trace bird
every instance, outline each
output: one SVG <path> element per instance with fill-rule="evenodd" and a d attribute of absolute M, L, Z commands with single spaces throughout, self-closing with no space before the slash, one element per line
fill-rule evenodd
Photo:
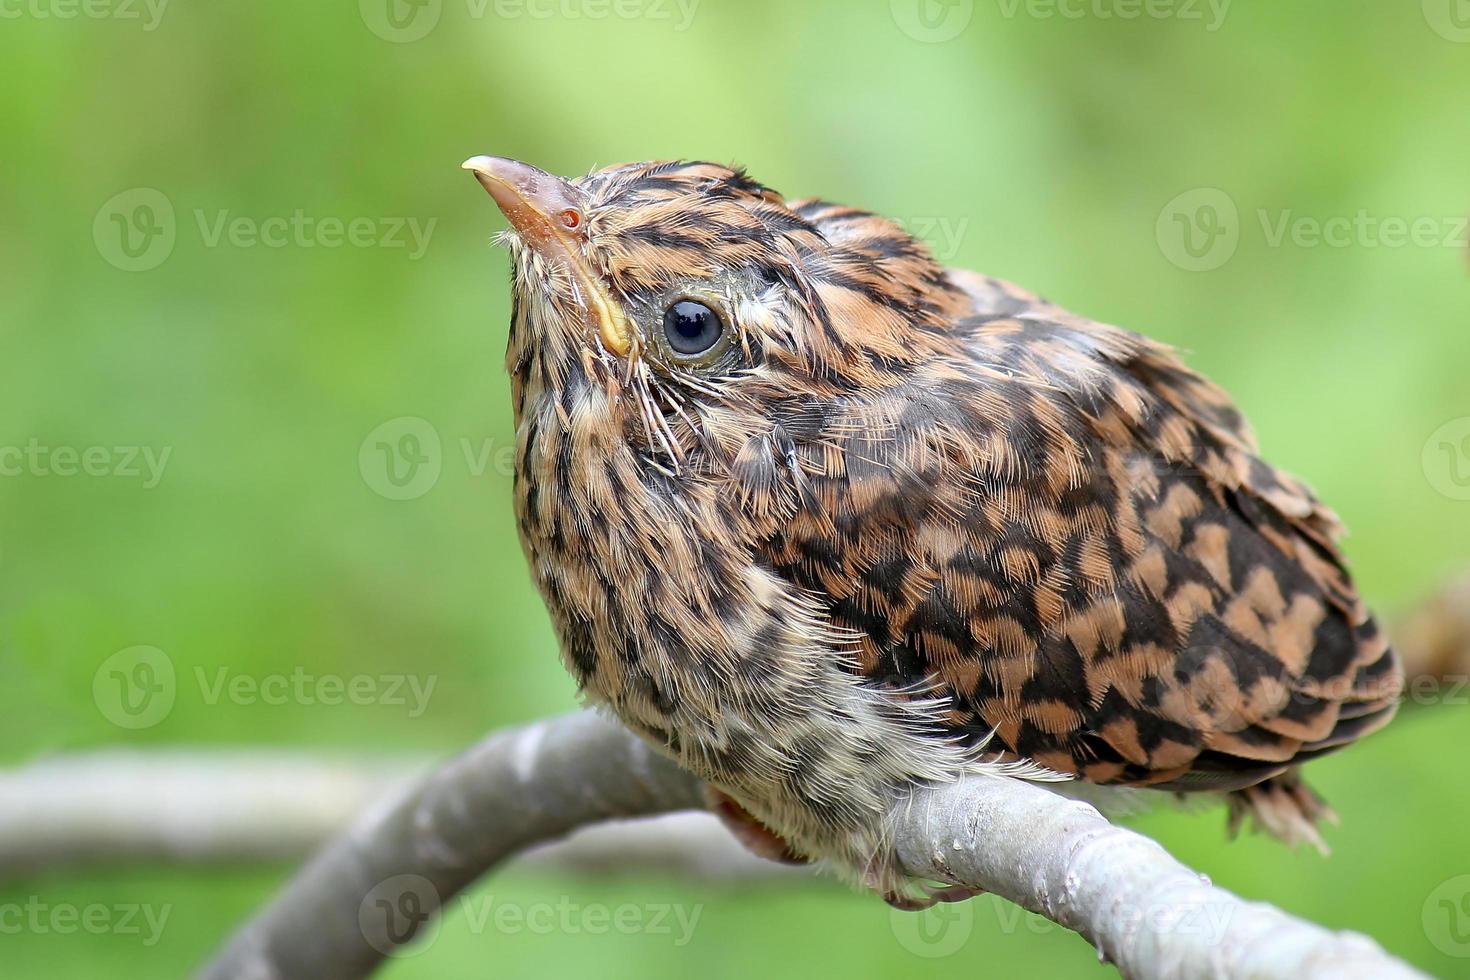
<path fill-rule="evenodd" d="M 476 155 L 464 163 L 507 218 L 512 302 L 506 360 L 516 429 L 514 507 L 523 550 L 558 637 L 563 661 L 585 697 L 706 782 L 712 807 L 749 848 L 771 858 L 814 863 L 904 909 L 963 899 L 975 892 L 907 877 L 895 853 L 887 815 L 916 789 L 983 773 L 1031 780 L 1089 799 L 1223 799 L 1232 833 L 1245 821 L 1289 843 L 1325 846 L 1317 824 L 1336 816 L 1300 778 L 1299 766 L 1378 730 L 1395 715 L 1403 669 L 1345 569 L 1339 519 L 1298 479 L 1264 461 L 1250 426 L 1227 394 L 1155 339 L 1079 316 L 1007 281 L 945 266 L 896 220 L 817 198 L 788 199 L 737 167 L 684 159 L 620 164 L 565 179 L 513 159 Z"/>

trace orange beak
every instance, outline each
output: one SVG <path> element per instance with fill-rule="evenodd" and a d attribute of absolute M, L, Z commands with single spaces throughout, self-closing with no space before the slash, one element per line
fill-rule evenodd
<path fill-rule="evenodd" d="M 599 337 L 604 347 L 615 355 L 625 356 L 632 346 L 633 328 L 601 276 L 593 271 L 583 253 L 586 217 L 580 192 L 569 183 L 528 164 L 504 158 L 477 155 L 464 162 L 463 169 L 471 171 L 494 200 L 525 244 L 546 260 L 567 270 L 584 315 L 585 326 Z"/>

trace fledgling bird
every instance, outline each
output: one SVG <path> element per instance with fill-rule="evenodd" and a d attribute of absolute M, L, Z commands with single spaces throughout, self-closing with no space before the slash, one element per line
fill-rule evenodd
<path fill-rule="evenodd" d="M 789 201 L 740 170 L 704 162 L 637 162 L 567 181 L 507 158 L 477 157 L 465 162 L 509 219 L 514 301 L 507 359 L 517 431 L 515 503 L 521 541 L 560 638 L 564 661 L 587 696 L 714 787 L 725 819 L 766 852 L 822 862 L 905 908 L 961 896 L 905 880 L 884 817 L 912 787 L 981 772 L 1180 793 L 1227 793 L 1234 825 L 1246 814 L 1279 838 L 1320 842 L 1314 823 L 1330 811 L 1297 778 L 1297 765 L 1377 730 L 1392 718 L 1403 678 L 1395 656 L 1356 593 L 1335 543 L 1340 524 L 1303 484 L 1261 460 L 1250 428 L 1222 390 L 1186 367 L 1168 346 L 1079 317 L 999 280 L 943 267 L 894 221 L 820 200 Z"/>

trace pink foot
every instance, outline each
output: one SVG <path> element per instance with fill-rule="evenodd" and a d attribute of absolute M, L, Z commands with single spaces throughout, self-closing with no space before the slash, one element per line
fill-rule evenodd
<path fill-rule="evenodd" d="M 786 840 L 764 825 L 732 798 L 707 784 L 703 790 L 707 806 L 745 848 L 756 855 L 765 859 L 788 864 L 806 864 L 809 860 L 794 851 Z"/>

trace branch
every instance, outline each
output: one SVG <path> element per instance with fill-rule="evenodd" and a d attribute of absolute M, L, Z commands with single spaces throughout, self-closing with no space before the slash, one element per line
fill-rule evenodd
<path fill-rule="evenodd" d="M 434 923 L 441 904 L 516 851 L 595 821 L 658 814 L 701 806 L 699 783 L 611 720 L 587 712 L 498 734 L 361 819 L 353 829 L 314 858 L 261 914 L 237 934 L 202 977 L 367 977 L 382 960 Z M 1035 784 L 983 776 L 947 786 L 917 790 L 892 816 L 899 856 L 911 874 L 987 890 L 1077 931 L 1130 978 L 1252 977 L 1256 980 L 1367 977 L 1383 980 L 1420 976 L 1361 935 L 1329 931 L 1209 885 L 1151 841 L 1110 824 L 1088 805 L 1060 798 Z"/>
<path fill-rule="evenodd" d="M 1406 677 L 1404 706 L 1435 704 L 1464 704 L 1470 693 L 1470 613 L 1470 574 L 1464 574 L 1446 583 L 1400 622 L 1391 633 L 1404 665 Z"/>
<path fill-rule="evenodd" d="M 414 779 L 432 768 L 431 760 L 414 756 L 372 760 L 354 756 L 320 756 L 293 750 L 111 750 L 47 757 L 0 775 L 0 882 L 65 867 L 144 862 L 219 863 L 302 860 L 345 830 L 356 816 L 385 797 L 401 795 Z M 758 859 L 740 845 L 710 814 L 687 812 L 653 819 L 586 826 L 568 839 L 516 855 L 516 867 L 599 875 L 654 873 L 722 883 L 791 882 L 803 869 Z"/>
<path fill-rule="evenodd" d="M 583 713 L 496 734 L 397 796 L 364 814 L 354 827 L 311 860 L 261 914 L 238 933 L 201 975 L 206 978 L 365 977 L 385 958 L 434 923 L 439 907 L 491 868 L 529 846 L 557 838 L 587 823 L 700 808 L 700 783 L 619 726 L 592 713 Z"/>
<path fill-rule="evenodd" d="M 140 751 L 115 749 L 84 754 L 49 757 L 0 775 L 0 880 L 69 865 L 125 861 L 216 861 L 296 859 L 335 835 L 367 806 L 431 767 L 425 760 L 379 760 L 373 767 L 358 761 L 262 751 Z"/>
<path fill-rule="evenodd" d="M 1293 918 L 1270 904 L 1244 901 L 1178 862 L 1154 841 L 1112 824 L 1089 804 L 1063 799 L 1035 784 L 994 777 L 980 777 L 915 793 L 911 804 L 896 814 L 896 839 L 902 864 L 912 875 L 981 887 L 1081 934 L 1127 978 L 1239 978 L 1297 980 L 1356 978 L 1387 980 L 1422 976 L 1361 934 L 1333 931 Z"/>

